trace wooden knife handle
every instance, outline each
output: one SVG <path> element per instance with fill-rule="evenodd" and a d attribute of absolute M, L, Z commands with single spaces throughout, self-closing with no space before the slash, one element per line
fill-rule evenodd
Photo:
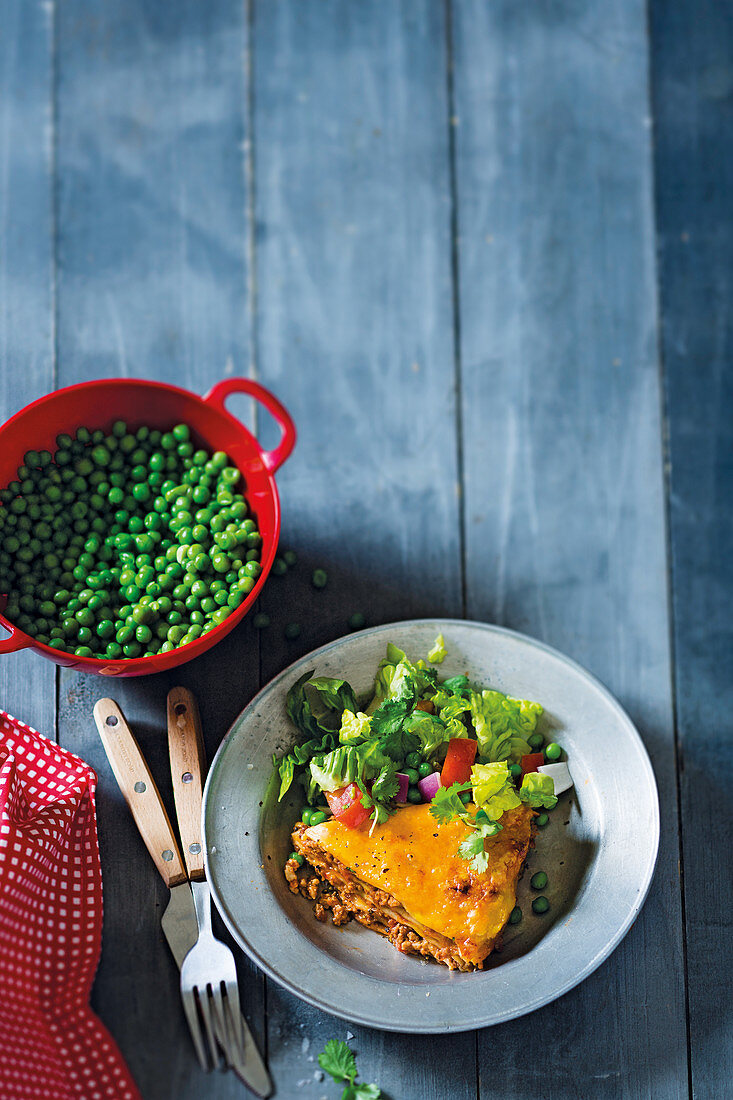
<path fill-rule="evenodd" d="M 93 714 L 102 743 L 116 779 L 131 811 L 139 832 L 163 879 L 170 889 L 186 880 L 187 876 L 170 821 L 149 768 L 119 706 L 112 699 L 102 698 L 94 705 Z"/>
<path fill-rule="evenodd" d="M 169 751 L 173 786 L 178 822 L 184 857 L 190 878 L 194 880 L 205 879 L 202 822 L 203 779 L 205 768 L 205 752 L 199 713 L 195 697 L 183 687 L 176 687 L 169 692 L 167 702 Z"/>

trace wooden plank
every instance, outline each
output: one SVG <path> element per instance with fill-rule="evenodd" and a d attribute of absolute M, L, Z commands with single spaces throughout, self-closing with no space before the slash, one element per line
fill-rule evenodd
<path fill-rule="evenodd" d="M 610 686 L 638 724 L 654 763 L 662 805 L 662 843 L 656 877 L 642 916 L 615 955 L 581 986 L 541 1012 L 484 1033 L 478 1042 L 482 1097 L 525 1096 L 528 1088 L 547 1097 L 687 1097 L 687 1075 L 667 600 L 655 282 L 645 8 L 639 0 L 523 5 L 465 1 L 453 4 L 457 218 L 458 222 L 468 616 L 507 624 L 545 640 L 580 661 Z"/>
<path fill-rule="evenodd" d="M 244 7 L 234 0 L 145 3 L 140 0 L 116 7 L 89 0 L 71 0 L 58 10 L 59 383 L 63 385 L 100 376 L 148 376 L 203 392 L 225 374 L 247 374 L 250 358 L 248 317 L 246 194 L 243 151 L 246 136 L 244 66 L 248 38 Z M 115 1035 L 145 1098 L 240 1097 L 246 1092 L 232 1075 L 205 1076 L 198 1068 L 179 1002 L 176 972 L 159 928 L 167 894 L 138 836 L 109 769 L 90 715 L 96 697 L 111 694 L 124 709 L 173 816 L 165 726 L 165 693 L 177 682 L 194 691 L 199 699 L 209 759 L 230 723 L 257 688 L 257 637 L 246 624 L 211 653 L 171 674 L 111 683 L 64 672 L 60 690 L 60 740 L 88 759 L 99 772 L 99 824 L 106 900 L 103 955 L 94 991 L 94 1005 Z M 261 1043 L 264 1039 L 263 981 L 257 970 L 242 960 L 242 1004 Z"/>
<path fill-rule="evenodd" d="M 730 365 L 733 349 L 733 325 L 729 290 L 733 256 L 733 165 L 728 154 L 733 136 L 731 109 L 733 30 L 729 8 L 709 2 L 652 5 L 652 90 L 655 113 L 655 154 L 663 351 L 669 436 L 669 516 L 672 557 L 674 638 L 687 948 L 690 1045 L 693 1097 L 725 1096 L 733 1074 L 733 1036 L 730 1013 L 720 1008 L 728 1003 L 728 979 L 733 967 L 733 886 L 723 864 L 700 859 L 700 852 L 726 852 L 733 832 L 731 805 L 730 713 L 733 702 L 733 632 L 728 611 L 733 583 L 733 524 L 730 508 L 733 402 Z"/>
<path fill-rule="evenodd" d="M 442 6 L 429 3 L 281 3 L 256 3 L 253 31 L 254 65 L 258 376 L 286 399 L 300 430 L 297 453 L 280 475 L 284 520 L 283 544 L 295 548 L 300 561 L 288 576 L 271 580 L 262 602 L 274 620 L 263 641 L 263 679 L 314 646 L 345 633 L 350 612 L 360 610 L 370 624 L 418 615 L 460 614 L 461 600 L 451 293 L 445 34 Z M 475 1039 L 469 1035 L 441 1039 L 438 1058 L 434 1040 L 374 1032 L 325 1016 L 269 983 L 268 1000 L 270 1064 L 283 1096 L 341 1095 L 331 1084 L 314 1085 L 318 1054 L 328 1038 L 351 1039 L 362 1080 L 378 1082 L 387 1095 L 404 1100 L 436 1096 L 475 1097 Z M 309 582 L 315 565 L 328 570 L 328 586 L 318 593 Z M 283 626 L 294 619 L 302 625 L 301 638 L 289 645 L 283 638 Z"/>
<path fill-rule="evenodd" d="M 53 387 L 54 370 L 53 231 L 52 15 L 50 7 L 39 4 L 28 5 L 21 0 L 9 0 L 3 6 L 0 39 L 0 422 Z M 55 737 L 55 666 L 28 652 L 0 657 L 0 706 L 50 736 Z"/>

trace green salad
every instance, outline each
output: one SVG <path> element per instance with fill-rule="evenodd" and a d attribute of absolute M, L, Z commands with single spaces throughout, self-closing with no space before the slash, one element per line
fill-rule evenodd
<path fill-rule="evenodd" d="M 484 839 L 499 832 L 503 813 L 525 803 L 537 810 L 552 808 L 556 803 L 553 778 L 536 769 L 561 757 L 561 747 L 553 743 L 546 745 L 536 726 L 543 707 L 473 683 L 464 674 L 441 680 L 437 667 L 447 654 L 440 634 L 425 660 L 412 660 L 391 642 L 377 669 L 369 699 L 359 701 L 348 681 L 306 673 L 288 690 L 287 712 L 304 739 L 283 757 L 273 757 L 281 800 L 295 782 L 302 786 L 306 804 L 300 817 L 307 824 L 318 824 L 330 813 L 348 827 L 358 828 L 370 820 L 372 829 L 408 803 L 430 803 L 430 812 L 439 824 L 459 818 L 472 830 L 458 851 L 478 872 L 487 869 Z"/>

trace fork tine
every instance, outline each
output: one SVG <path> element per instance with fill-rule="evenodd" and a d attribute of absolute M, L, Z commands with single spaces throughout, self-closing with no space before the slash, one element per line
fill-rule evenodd
<path fill-rule="evenodd" d="M 210 993 L 211 987 L 208 986 L 203 990 L 196 987 L 196 993 L 197 993 L 209 1049 L 211 1057 L 211 1063 L 214 1068 L 218 1068 L 220 1063 L 219 1051 L 214 1034 L 210 998 Z"/>
<path fill-rule="evenodd" d="M 202 1069 L 208 1072 L 209 1066 L 198 1016 L 196 1004 L 196 999 L 193 991 L 182 993 L 182 1001 L 185 1013 L 195 1050 Z"/>

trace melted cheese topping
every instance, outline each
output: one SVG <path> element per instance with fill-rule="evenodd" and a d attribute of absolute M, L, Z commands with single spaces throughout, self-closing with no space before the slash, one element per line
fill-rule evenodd
<path fill-rule="evenodd" d="M 486 872 L 478 875 L 458 854 L 458 845 L 472 832 L 459 820 L 439 825 L 429 812 L 429 804 L 402 807 L 369 836 L 370 822 L 356 829 L 346 827 L 333 819 L 308 829 L 307 836 L 347 867 L 356 877 L 392 895 L 417 923 L 456 941 L 462 957 L 479 963 L 490 951 L 516 902 L 516 882 L 530 842 L 532 811 L 524 805 L 505 813 L 501 820 L 502 832 L 484 842 L 491 864 Z"/>

